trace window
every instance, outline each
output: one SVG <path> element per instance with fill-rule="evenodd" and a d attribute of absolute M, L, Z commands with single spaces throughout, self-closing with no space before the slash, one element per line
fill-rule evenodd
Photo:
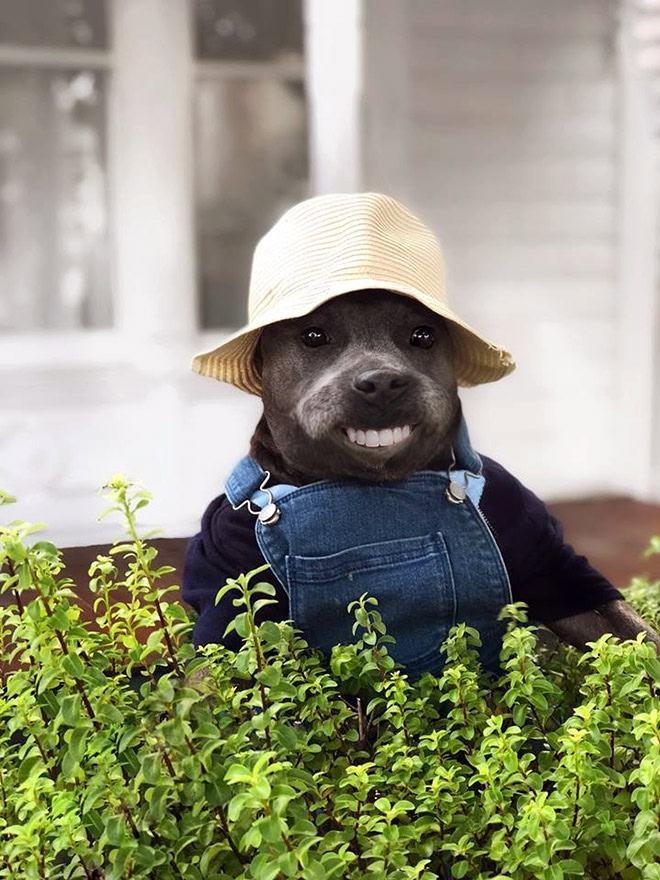
<path fill-rule="evenodd" d="M 109 282 L 105 145 L 107 40 L 104 2 L 97 0 L 0 1 L 0 160 L 0 331 L 110 327 L 112 318 Z"/>
<path fill-rule="evenodd" d="M 27 335 L 31 332 L 114 328 L 133 292 L 116 285 L 114 314 L 111 277 L 117 278 L 118 238 L 109 216 L 107 161 L 110 61 L 109 32 L 117 27 L 145 29 L 148 16 L 156 24 L 176 19 L 166 4 L 140 12 L 122 3 L 122 15 L 106 0 L 0 0 L 0 333 Z M 193 103 L 197 290 L 180 293 L 191 301 L 196 294 L 198 329 L 233 328 L 245 321 L 251 257 L 256 241 L 286 209 L 309 194 L 306 99 L 304 85 L 302 0 L 188 0 L 192 18 L 194 64 Z M 115 152 L 123 144 L 120 128 L 113 139 Z M 120 222 L 113 185 L 114 223 Z M 116 52 L 120 69 L 126 58 Z"/>
<path fill-rule="evenodd" d="M 198 59 L 194 109 L 196 222 L 198 279 L 201 328 L 236 327 L 245 321 L 252 251 L 259 238 L 286 209 L 308 195 L 307 113 L 303 80 L 302 0 L 196 0 L 194 7 L 195 52 Z"/>

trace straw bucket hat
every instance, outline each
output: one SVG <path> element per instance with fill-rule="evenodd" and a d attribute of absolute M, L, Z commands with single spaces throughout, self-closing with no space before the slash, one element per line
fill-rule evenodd
<path fill-rule="evenodd" d="M 404 206 L 393 198 L 379 193 L 367 192 L 322 195 L 305 200 L 288 209 L 257 244 L 253 256 L 249 293 L 249 323 L 213 350 L 195 355 L 191 368 L 199 374 L 230 383 L 242 390 L 260 395 L 260 378 L 254 366 L 253 355 L 262 329 L 272 323 L 305 315 L 332 298 L 353 291 L 371 288 L 386 289 L 415 299 L 448 321 L 456 356 L 456 372 L 458 385 L 471 386 L 500 379 L 515 369 L 515 361 L 509 352 L 484 337 L 454 313 L 446 300 L 443 259 L 439 245 L 432 231 Z"/>

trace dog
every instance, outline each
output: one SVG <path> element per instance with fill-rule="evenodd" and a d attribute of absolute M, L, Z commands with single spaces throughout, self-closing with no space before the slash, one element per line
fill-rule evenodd
<path fill-rule="evenodd" d="M 255 355 L 255 365 L 261 376 L 263 412 L 250 442 L 250 455 L 272 475 L 273 482 L 303 486 L 320 480 L 354 478 L 370 481 L 398 481 L 424 470 L 443 470 L 450 461 L 461 409 L 453 363 L 452 339 L 446 320 L 413 299 L 383 290 L 364 290 L 345 294 L 326 302 L 308 315 L 271 324 L 263 330 Z M 621 597 L 597 604 L 593 609 L 550 621 L 546 625 L 557 637 L 581 649 L 607 632 L 626 640 L 643 633 L 660 648 L 660 637 Z M 389 437 L 398 428 L 411 431 L 407 437 Z M 358 431 L 364 432 L 364 442 L 359 442 Z"/>
<path fill-rule="evenodd" d="M 442 643 L 454 622 L 465 621 L 481 633 L 480 655 L 484 669 L 498 670 L 498 644 L 506 627 L 497 618 L 503 604 L 525 600 L 531 621 L 543 623 L 560 638 L 580 648 L 608 632 L 624 640 L 642 633 L 660 649 L 660 636 L 626 604 L 623 594 L 564 542 L 561 524 L 538 498 L 499 463 L 475 451 L 470 444 L 457 387 L 501 380 L 517 367 L 512 354 L 468 324 L 448 303 L 442 251 L 432 229 L 397 199 L 379 192 L 320 194 L 290 207 L 256 245 L 251 268 L 247 324 L 212 350 L 194 356 L 192 370 L 262 397 L 264 410 L 250 442 L 250 453 L 237 463 L 225 482 L 225 491 L 206 508 L 200 532 L 188 541 L 182 595 L 199 613 L 192 637 L 196 646 L 219 640 L 236 648 L 236 632 L 225 632 L 235 613 L 230 598 L 214 603 L 219 584 L 267 563 L 277 602 L 261 609 L 264 617 L 292 620 L 314 646 L 326 653 L 353 634 L 346 606 L 365 592 L 375 596 L 393 642 L 392 655 L 414 675 L 443 668 Z"/>

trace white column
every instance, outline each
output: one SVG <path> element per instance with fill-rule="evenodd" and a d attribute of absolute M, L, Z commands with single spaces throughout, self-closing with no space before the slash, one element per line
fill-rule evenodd
<path fill-rule="evenodd" d="M 313 195 L 335 192 L 353 192 L 362 188 L 361 151 L 362 117 L 362 0 L 304 0 L 306 85 L 308 98 L 311 191 Z"/>
<path fill-rule="evenodd" d="M 114 286 L 117 327 L 125 337 L 160 343 L 182 342 L 196 330 L 196 296 L 193 224 L 192 87 L 191 13 L 189 3 L 182 0 L 113 0 L 107 5 L 111 15 L 113 58 L 110 99 L 109 136 L 110 197 L 114 220 Z"/>
<path fill-rule="evenodd" d="M 660 500 L 660 486 L 652 487 L 653 446 L 652 441 L 653 414 L 659 403 L 654 398 L 654 351 L 658 310 L 658 280 L 656 271 L 658 231 L 658 153 L 657 136 L 654 132 L 650 84 L 636 57 L 636 49 L 631 32 L 633 8 L 622 3 L 619 43 L 620 79 L 620 172 L 619 347 L 618 370 L 619 383 L 616 450 L 612 466 L 619 475 L 621 489 L 641 499 Z"/>
<path fill-rule="evenodd" d="M 409 69 L 410 53 L 408 35 L 409 10 L 402 0 L 365 0 L 364 21 L 364 117 L 363 152 L 364 184 L 366 188 L 384 192 L 409 204 L 414 202 L 411 192 L 415 172 L 409 167 L 408 146 L 410 105 L 409 88 Z"/>

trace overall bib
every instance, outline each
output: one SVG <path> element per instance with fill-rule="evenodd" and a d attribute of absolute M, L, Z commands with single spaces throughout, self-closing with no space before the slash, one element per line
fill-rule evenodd
<path fill-rule="evenodd" d="M 267 486 L 269 475 L 249 455 L 240 461 L 226 481 L 226 496 L 235 508 L 245 503 L 256 516 L 256 537 L 260 550 L 289 597 L 289 617 L 311 645 L 329 656 L 332 645 L 353 643 L 353 617 L 346 606 L 365 592 L 379 600 L 377 608 L 395 643 L 388 644 L 388 651 L 413 680 L 427 670 L 439 676 L 445 663 L 440 648 L 454 623 L 465 622 L 479 631 L 481 638 L 480 658 L 483 668 L 499 674 L 499 653 L 506 624 L 496 620 L 502 606 L 513 601 L 508 575 L 499 548 L 478 505 L 485 485 L 481 459 L 471 446 L 466 424 L 462 416 L 455 451 L 457 466 L 445 471 L 419 471 L 406 480 L 391 482 L 368 482 L 355 479 L 326 480 L 300 487 L 282 484 Z"/>

